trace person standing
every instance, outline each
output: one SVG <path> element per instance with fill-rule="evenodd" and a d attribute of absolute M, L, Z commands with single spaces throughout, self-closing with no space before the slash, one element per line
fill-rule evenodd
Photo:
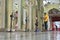
<path fill-rule="evenodd" d="M 35 28 L 35 32 L 39 31 L 38 28 L 38 19 L 36 15 L 36 17 Z"/>
<path fill-rule="evenodd" d="M 47 32 L 48 24 L 47 26 L 48 18 L 48 14 L 46 13 L 44 13 L 44 21 L 45 29 Z"/>
<path fill-rule="evenodd" d="M 56 29 L 57 32 L 57 25 L 55 25 Z"/>
<path fill-rule="evenodd" d="M 16 21 L 15 30 L 18 30 L 18 11 L 16 11 L 15 18 L 16 16 Z"/>
<path fill-rule="evenodd" d="M 16 31 L 18 28 L 18 11 L 15 12 L 13 18 L 14 16 L 13 25 L 13 29 Z"/>

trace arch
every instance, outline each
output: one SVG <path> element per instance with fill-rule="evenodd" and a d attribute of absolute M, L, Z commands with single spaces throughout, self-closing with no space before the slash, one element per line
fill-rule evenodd
<path fill-rule="evenodd" d="M 49 15 L 50 27 L 51 25 L 50 29 L 51 27 L 53 31 L 53 28 L 55 31 L 54 25 L 53 27 L 54 23 L 53 25 L 54 21 L 58 20 L 56 21 L 60 21 L 60 11 L 58 9 L 54 8 L 53 8 L 48 11 Z"/>
<path fill-rule="evenodd" d="M 60 12 L 58 9 L 54 8 L 52 9 L 51 9 L 47 12 L 50 14 L 58 14 L 56 13 Z"/>

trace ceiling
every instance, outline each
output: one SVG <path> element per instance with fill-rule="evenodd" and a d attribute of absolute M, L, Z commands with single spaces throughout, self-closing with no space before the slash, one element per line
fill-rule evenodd
<path fill-rule="evenodd" d="M 46 2 L 46 5 L 49 1 L 51 4 L 59 4 L 60 2 L 60 0 L 43 0 L 44 5 Z"/>

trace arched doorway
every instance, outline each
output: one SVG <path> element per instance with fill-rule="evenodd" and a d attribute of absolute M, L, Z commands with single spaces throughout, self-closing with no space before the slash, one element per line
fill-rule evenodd
<path fill-rule="evenodd" d="M 60 16 L 60 11 L 57 9 L 54 8 L 50 10 L 49 10 L 48 14 L 49 13 L 50 25 L 51 27 L 49 28 L 52 28 L 52 31 L 58 30 L 59 32 L 60 28 L 60 18 L 59 14 Z"/>

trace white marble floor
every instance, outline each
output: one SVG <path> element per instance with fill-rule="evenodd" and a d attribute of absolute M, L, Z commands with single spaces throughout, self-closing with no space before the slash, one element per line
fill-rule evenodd
<path fill-rule="evenodd" d="M 60 40 L 60 32 L 54 31 L 56 32 L 51 31 L 49 32 L 10 32 L 12 33 L 8 32 L 0 32 L 0 40 Z"/>

